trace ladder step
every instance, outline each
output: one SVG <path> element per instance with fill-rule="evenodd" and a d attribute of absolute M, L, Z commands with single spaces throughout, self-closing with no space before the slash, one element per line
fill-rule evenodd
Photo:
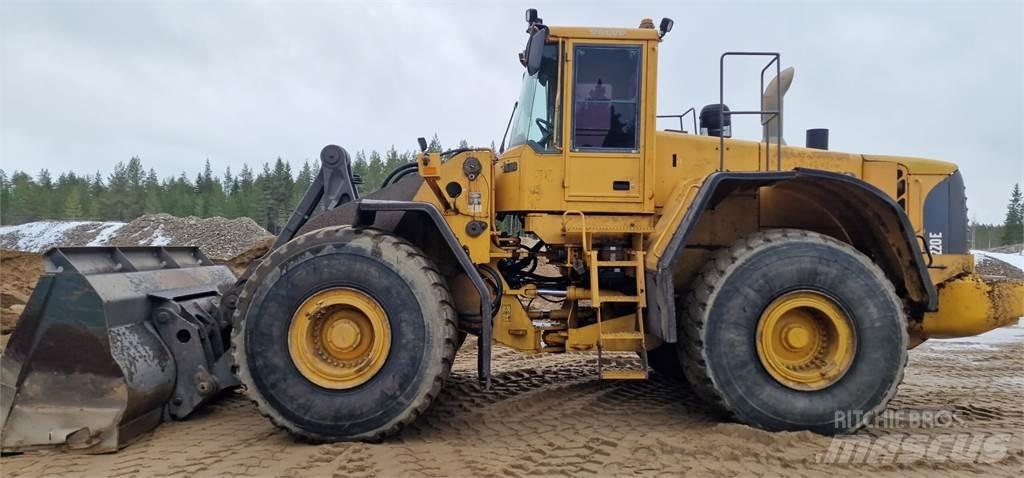
<path fill-rule="evenodd" d="M 644 338 L 644 334 L 638 331 L 625 331 L 623 332 L 608 332 L 601 334 L 601 339 L 606 340 L 639 340 Z"/>
<path fill-rule="evenodd" d="M 641 298 L 637 296 L 615 295 L 601 295 L 599 300 L 603 303 L 614 302 L 628 302 L 639 303 Z"/>
<path fill-rule="evenodd" d="M 634 260 L 630 261 L 598 261 L 596 264 L 597 267 L 638 267 L 638 262 Z"/>
<path fill-rule="evenodd" d="M 648 378 L 646 370 L 610 369 L 606 369 L 601 371 L 600 379 L 611 380 L 643 380 Z"/>

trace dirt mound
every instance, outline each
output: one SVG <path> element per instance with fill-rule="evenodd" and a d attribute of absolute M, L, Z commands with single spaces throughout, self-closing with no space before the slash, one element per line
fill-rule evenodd
<path fill-rule="evenodd" d="M 42 221 L 12 226 L 0 226 L 0 248 L 29 252 L 43 252 L 53 247 L 82 246 L 198 246 L 207 256 L 216 261 L 227 261 L 247 252 L 273 236 L 249 218 L 228 219 L 220 217 L 209 218 L 187 217 L 181 218 L 165 214 L 144 215 L 128 223 L 116 222 L 68 221 Z"/>
<path fill-rule="evenodd" d="M 122 222 L 70 221 L 39 221 L 17 225 L 0 227 L 0 248 L 30 252 L 43 252 L 49 248 L 61 246 L 93 246 L 104 245 L 116 231 L 126 225 Z"/>
<path fill-rule="evenodd" d="M 978 254 L 976 257 L 976 271 L 980 274 L 988 276 L 1000 276 L 1012 279 L 1019 279 L 1024 280 L 1024 271 L 1014 265 L 991 256 Z"/>
<path fill-rule="evenodd" d="M 189 217 L 181 218 L 165 214 L 156 214 L 139 217 L 118 230 L 109 241 L 108 245 L 121 246 L 195 246 L 200 248 L 207 256 L 216 261 L 227 261 L 248 251 L 272 236 L 250 218 L 225 219 L 221 217 L 207 218 Z"/>
<path fill-rule="evenodd" d="M 21 313 L 31 294 L 33 288 L 42 271 L 41 255 L 30 253 L 0 249 L 0 334 L 6 335 L 13 331 L 15 325 Z"/>
<path fill-rule="evenodd" d="M 1013 253 L 1020 254 L 1024 249 L 1024 243 L 1020 244 L 1016 244 L 1001 246 L 989 249 L 987 249 L 988 252 L 1003 253 Z"/>
<path fill-rule="evenodd" d="M 249 249 L 234 257 L 224 261 L 217 261 L 226 265 L 238 276 L 242 274 L 250 264 L 263 256 L 270 248 L 276 238 L 270 237 L 256 244 Z"/>

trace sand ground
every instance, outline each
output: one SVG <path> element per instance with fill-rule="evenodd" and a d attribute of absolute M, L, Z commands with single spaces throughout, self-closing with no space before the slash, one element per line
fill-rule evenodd
<path fill-rule="evenodd" d="M 503 347 L 496 350 L 493 389 L 485 392 L 476 382 L 474 343 L 471 339 L 460 352 L 453 375 L 439 401 L 408 430 L 380 444 L 348 443 L 314 445 L 298 442 L 272 426 L 243 397 L 233 394 L 207 407 L 186 421 L 166 423 L 115 454 L 89 455 L 58 451 L 40 451 L 2 457 L 0 464 L 3 476 L 377 476 L 702 475 L 818 476 L 823 475 L 920 476 L 1021 476 L 1024 464 L 1024 333 L 1017 332 L 1008 340 L 945 343 L 929 342 L 912 351 L 906 378 L 883 421 L 839 442 L 810 432 L 770 433 L 733 423 L 708 411 L 683 385 L 655 374 L 647 382 L 603 382 L 596 380 L 592 357 L 585 355 L 522 355 Z"/>

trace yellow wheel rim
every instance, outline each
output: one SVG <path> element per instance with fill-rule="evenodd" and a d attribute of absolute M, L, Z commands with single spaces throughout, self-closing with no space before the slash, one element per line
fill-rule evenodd
<path fill-rule="evenodd" d="M 787 294 L 775 300 L 766 309 L 758 322 L 756 346 L 759 357 L 764 367 L 775 380 L 792 389 L 807 391 L 824 389 L 838 381 L 848 370 L 853 362 L 855 351 L 855 337 L 851 321 L 843 311 L 833 300 L 822 294 L 810 291 L 800 291 Z"/>
<path fill-rule="evenodd" d="M 387 358 L 391 344 L 390 325 L 384 310 L 373 298 L 360 291 L 347 288 L 332 288 L 317 293 L 305 300 L 293 315 L 288 334 L 289 352 L 293 363 L 302 375 L 312 382 L 322 387 L 332 389 L 350 389 L 368 381 L 381 369 Z"/>

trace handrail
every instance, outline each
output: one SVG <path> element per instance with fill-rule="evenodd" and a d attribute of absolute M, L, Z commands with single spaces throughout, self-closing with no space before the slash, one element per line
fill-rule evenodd
<path fill-rule="evenodd" d="M 780 53 L 774 52 L 743 52 L 735 51 L 723 53 L 720 58 L 720 72 L 719 85 L 720 95 L 719 104 L 724 105 L 724 68 L 726 56 L 767 56 L 772 58 L 761 70 L 759 97 L 760 97 L 760 110 L 727 111 L 723 108 L 720 109 L 719 125 L 724 125 L 725 116 L 758 114 L 762 116 L 761 124 L 763 126 L 774 120 L 781 121 L 783 108 Z M 764 75 L 774 63 L 776 73 L 776 95 L 778 99 L 778 108 L 774 110 L 764 110 Z M 782 152 L 781 148 L 782 132 L 780 127 L 776 140 L 777 160 L 777 169 L 781 171 L 781 162 Z M 724 134 L 720 134 L 720 163 L 718 171 L 724 171 L 724 159 L 725 153 Z M 767 136 L 765 140 L 767 146 L 765 150 L 765 170 L 770 169 L 770 155 L 771 137 Z M 765 120 L 765 115 L 769 116 Z"/>
<path fill-rule="evenodd" d="M 656 115 L 656 118 L 679 118 L 680 131 L 685 132 L 683 124 L 683 118 L 688 114 L 692 115 L 693 125 L 694 128 L 692 134 L 699 134 L 697 127 L 697 122 L 696 111 L 693 106 L 685 111 L 681 114 L 675 115 Z"/>

